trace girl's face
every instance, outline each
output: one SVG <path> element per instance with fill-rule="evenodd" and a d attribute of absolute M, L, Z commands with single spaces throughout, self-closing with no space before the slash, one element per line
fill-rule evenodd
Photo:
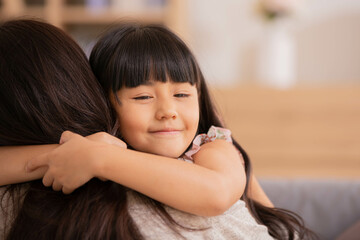
<path fill-rule="evenodd" d="M 122 87 L 117 93 L 120 103 L 120 105 L 113 96 L 112 103 L 116 110 L 120 125 L 120 130 L 124 140 L 136 150 L 175 158 L 179 157 L 188 147 L 191 143 L 197 131 L 199 120 L 199 106 L 197 89 L 189 83 L 177 83 L 168 81 L 164 83 L 157 81 L 150 81 L 146 84 L 133 88 Z"/>

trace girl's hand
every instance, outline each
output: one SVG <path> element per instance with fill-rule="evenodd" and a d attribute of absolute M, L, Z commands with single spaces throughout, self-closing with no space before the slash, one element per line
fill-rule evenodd
<path fill-rule="evenodd" d="M 95 133 L 86 137 L 88 139 L 93 141 L 105 143 L 118 146 L 126 149 L 127 147 L 126 143 L 119 139 L 105 132 L 99 132 Z M 60 144 L 62 144 L 62 141 L 67 140 L 63 138 L 64 132 L 60 140 Z M 68 132 L 70 131 L 65 131 Z"/>
<path fill-rule="evenodd" d="M 91 178 L 96 177 L 94 174 L 97 164 L 96 160 L 93 156 L 93 151 L 96 150 L 105 151 L 106 147 L 110 144 L 126 148 L 126 144 L 112 136 L 105 133 L 96 133 L 85 138 L 69 131 L 65 131 L 62 135 L 60 141 L 60 146 L 49 153 L 43 154 L 28 162 L 27 167 L 27 171 L 32 171 L 42 166 L 47 166 L 48 168 L 43 178 L 43 184 L 46 186 L 52 186 L 55 191 L 59 191 L 62 190 L 66 195 L 72 192 L 77 188 L 88 182 Z"/>

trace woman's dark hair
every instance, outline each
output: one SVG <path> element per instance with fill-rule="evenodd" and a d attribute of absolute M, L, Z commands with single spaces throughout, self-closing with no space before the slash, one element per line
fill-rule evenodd
<path fill-rule="evenodd" d="M 102 90 L 92 71 L 85 55 L 78 45 L 61 30 L 48 24 L 33 20 L 13 20 L 0 25 L 0 146 L 58 143 L 61 133 L 66 130 L 71 130 L 85 136 L 102 130 L 113 134 L 115 127 L 114 118 L 109 110 L 110 106 L 104 95 Z M 44 187 L 40 179 L 29 184 L 15 184 L 8 187 L 6 192 L 0 198 L 1 206 L 8 224 L 5 230 L 8 239 L 142 239 L 140 232 L 127 211 L 126 188 L 113 182 L 104 182 L 94 179 L 70 195 L 64 195 L 49 188 Z M 7 204 L 14 205 L 14 218 L 6 211 Z M 21 193 L 21 189 L 26 189 L 25 194 Z M 5 201 L 9 195 L 9 201 Z"/>
<path fill-rule="evenodd" d="M 102 86 L 108 98 L 112 94 L 116 96 L 116 92 L 123 87 L 135 87 L 145 83 L 150 80 L 154 80 L 164 82 L 168 81 L 179 82 L 188 82 L 197 87 L 199 95 L 200 118 L 198 129 L 198 133 L 205 133 L 212 125 L 223 127 L 223 123 L 219 118 L 199 66 L 194 56 L 184 42 L 172 32 L 163 26 L 153 25 L 143 25 L 135 23 L 124 23 L 123 25 L 110 31 L 99 39 L 93 50 L 90 57 L 90 64 L 98 80 Z M 233 143 L 241 153 L 245 161 L 245 167 L 247 178 L 247 182 L 245 192 L 241 199 L 245 201 L 251 213 L 259 223 L 267 226 L 270 234 L 277 239 L 294 239 L 296 236 L 302 239 L 311 237 L 311 232 L 305 228 L 303 223 L 300 217 L 294 213 L 283 209 L 273 208 L 268 208 L 253 200 L 248 195 L 248 185 L 251 173 L 251 163 L 247 154 L 237 142 L 233 139 Z M 160 203 L 156 206 L 162 214 L 173 223 L 174 222 L 162 207 Z"/>

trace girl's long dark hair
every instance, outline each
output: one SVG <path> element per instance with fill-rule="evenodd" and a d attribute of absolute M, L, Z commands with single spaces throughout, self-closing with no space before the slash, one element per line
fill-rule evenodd
<path fill-rule="evenodd" d="M 48 24 L 33 20 L 14 20 L 0 25 L 0 146 L 58 143 L 61 133 L 65 130 L 70 130 L 83 135 L 88 135 L 96 132 L 103 131 L 114 133 L 114 119 L 109 111 L 110 107 L 92 71 L 85 55 L 78 45 L 62 31 Z M 1 210 L 5 216 L 6 226 L 4 232 L 8 239 L 143 239 L 139 231 L 128 212 L 126 197 L 127 188 L 112 182 L 104 182 L 94 179 L 70 195 L 64 195 L 49 188 L 44 187 L 40 179 L 29 184 L 15 184 L 7 187 L 7 191 L 0 197 Z"/>
<path fill-rule="evenodd" d="M 199 96 L 200 114 L 200 119 L 198 129 L 198 133 L 206 133 L 212 125 L 224 127 L 212 101 L 204 78 L 194 56 L 184 42 L 169 30 L 164 27 L 155 25 L 144 25 L 133 23 L 125 23 L 120 27 L 116 28 L 101 37 L 95 46 L 90 57 L 90 62 L 92 69 L 103 88 L 106 96 L 109 98 L 112 93 L 116 96 L 118 90 L 123 87 L 135 87 L 144 83 L 150 80 L 155 80 L 163 82 L 169 81 L 178 82 L 188 82 L 197 87 Z M 247 154 L 234 138 L 233 142 L 244 158 L 247 181 L 245 191 L 241 199 L 245 201 L 250 211 L 254 217 L 259 223 L 267 226 L 270 234 L 277 239 L 294 239 L 296 235 L 301 239 L 313 237 L 311 232 L 305 228 L 303 223 L 300 217 L 294 213 L 283 209 L 273 208 L 268 208 L 253 200 L 248 195 L 248 185 L 251 173 L 251 163 Z M 175 224 L 170 215 L 166 212 L 161 204 L 157 203 L 156 207 L 163 216 L 170 222 Z"/>

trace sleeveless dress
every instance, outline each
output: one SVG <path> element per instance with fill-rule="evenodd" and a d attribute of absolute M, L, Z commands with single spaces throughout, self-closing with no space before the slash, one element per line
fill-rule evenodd
<path fill-rule="evenodd" d="M 167 206 L 165 206 L 165 209 L 177 223 L 184 227 L 195 229 L 191 231 L 178 227 L 174 227 L 179 231 L 177 233 L 169 228 L 159 216 L 146 206 L 134 191 L 128 191 L 128 204 L 129 212 L 145 239 L 164 239 L 168 240 L 175 239 L 183 239 L 198 240 L 202 239 L 219 240 L 238 240 L 243 239 L 250 240 L 254 239 L 262 240 L 273 239 L 269 234 L 266 226 L 258 224 L 252 216 L 245 205 L 245 201 L 239 200 L 224 213 L 222 215 L 211 217 L 203 217 L 183 212 Z M 184 154 L 180 159 L 192 163 L 192 155 L 199 151 L 202 144 L 219 139 L 223 139 L 231 143 L 231 133 L 229 130 L 212 126 L 207 134 L 199 134 L 194 140 L 191 149 Z"/>

